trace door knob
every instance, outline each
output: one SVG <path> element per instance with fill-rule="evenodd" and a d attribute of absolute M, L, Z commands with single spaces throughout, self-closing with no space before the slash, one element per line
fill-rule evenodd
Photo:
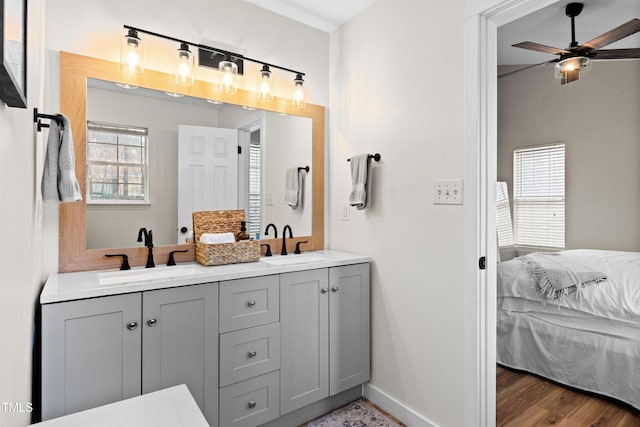
<path fill-rule="evenodd" d="M 180 232 L 184 234 L 185 233 L 187 233 L 188 229 L 188 228 L 184 226 L 180 228 Z"/>
<path fill-rule="evenodd" d="M 156 325 L 157 323 L 157 319 L 155 318 L 149 318 L 146 323 L 147 323 L 148 326 L 152 327 Z"/>
<path fill-rule="evenodd" d="M 247 406 L 248 406 L 249 409 L 252 409 L 256 407 L 257 403 L 256 401 L 249 401 Z"/>
<path fill-rule="evenodd" d="M 249 300 L 251 301 L 247 301 L 249 302 L 247 303 L 249 307 L 254 307 L 256 305 L 256 301 L 254 300 Z"/>
<path fill-rule="evenodd" d="M 328 292 L 328 288 L 322 288 L 321 291 L 322 294 L 326 294 Z"/>
<path fill-rule="evenodd" d="M 331 288 L 332 292 L 334 292 L 334 293 L 338 291 L 339 289 L 339 287 L 337 286 L 335 286 Z"/>
<path fill-rule="evenodd" d="M 256 351 L 252 351 L 248 353 L 249 358 L 253 358 L 257 356 L 257 352 Z"/>

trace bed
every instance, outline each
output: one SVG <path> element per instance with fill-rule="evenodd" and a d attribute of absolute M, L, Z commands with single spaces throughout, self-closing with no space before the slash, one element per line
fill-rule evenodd
<path fill-rule="evenodd" d="M 605 275 L 605 280 L 585 285 L 579 294 L 574 291 L 551 301 L 535 290 L 531 280 L 531 273 L 522 257 L 499 263 L 497 273 L 497 362 L 505 366 L 534 373 L 566 385 L 614 398 L 640 409 L 640 253 L 581 249 L 558 252 L 556 259 L 586 266 Z"/>

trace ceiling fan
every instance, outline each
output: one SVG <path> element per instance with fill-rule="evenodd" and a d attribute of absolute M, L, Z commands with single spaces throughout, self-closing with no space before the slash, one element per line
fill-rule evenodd
<path fill-rule="evenodd" d="M 571 20 L 571 44 L 565 49 L 552 47 L 529 41 L 519 43 L 512 45 L 515 47 L 559 55 L 556 59 L 524 68 L 516 71 L 521 71 L 535 66 L 550 63 L 555 63 L 555 77 L 561 80 L 562 85 L 578 80 L 581 72 L 585 74 L 590 68 L 591 60 L 612 59 L 627 59 L 640 58 L 640 48 L 600 50 L 601 48 L 640 31 L 640 19 L 635 18 L 583 44 L 578 44 L 575 38 L 575 18 L 583 11 L 584 3 L 573 2 L 566 5 L 565 13 Z"/>

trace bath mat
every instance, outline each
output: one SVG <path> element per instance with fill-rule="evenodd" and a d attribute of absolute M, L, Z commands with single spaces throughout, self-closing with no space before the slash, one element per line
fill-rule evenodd
<path fill-rule="evenodd" d="M 400 427 L 405 426 L 405 424 L 396 421 L 373 406 L 365 399 L 361 398 L 341 408 L 336 409 L 328 414 L 314 420 L 299 427 Z"/>

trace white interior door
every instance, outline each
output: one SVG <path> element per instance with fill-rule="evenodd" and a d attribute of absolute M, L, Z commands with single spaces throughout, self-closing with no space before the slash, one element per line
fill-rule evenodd
<path fill-rule="evenodd" d="M 238 209 L 238 131 L 234 129 L 217 128 L 198 126 L 179 125 L 179 143 L 178 236 L 178 243 L 184 243 L 185 239 L 191 236 L 192 226 L 192 212 L 197 211 Z"/>

